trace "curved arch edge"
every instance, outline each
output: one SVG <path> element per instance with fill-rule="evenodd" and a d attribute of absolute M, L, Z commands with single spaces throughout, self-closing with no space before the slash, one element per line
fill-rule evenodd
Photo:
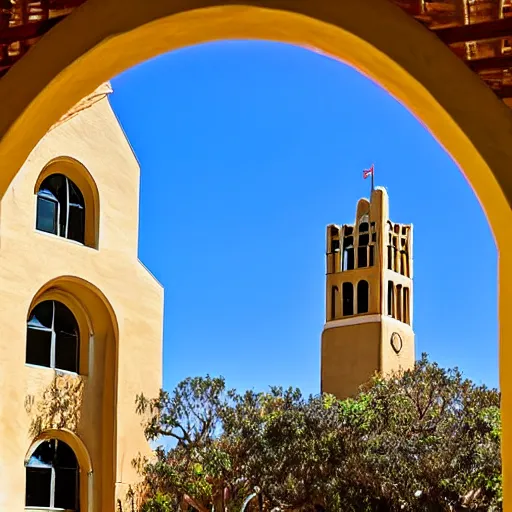
<path fill-rule="evenodd" d="M 67 429 L 47 429 L 38 435 L 32 442 L 28 450 L 24 460 L 25 465 L 27 464 L 30 458 L 42 442 L 52 439 L 55 439 L 63 441 L 71 447 L 77 458 L 81 470 L 84 470 L 87 475 L 93 472 L 93 465 L 87 449 L 85 445 L 78 435 Z"/>
<path fill-rule="evenodd" d="M 93 177 L 87 167 L 81 162 L 73 157 L 63 155 L 53 159 L 46 163 L 40 172 L 34 184 L 34 195 L 38 193 L 42 183 L 48 177 L 53 174 L 62 174 L 69 178 L 79 189 L 83 196 L 85 204 L 85 246 L 95 249 L 99 249 L 100 203 L 100 198 L 97 185 Z"/>

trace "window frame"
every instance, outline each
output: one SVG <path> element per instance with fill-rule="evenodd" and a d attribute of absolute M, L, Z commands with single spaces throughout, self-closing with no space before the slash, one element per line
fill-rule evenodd
<path fill-rule="evenodd" d="M 83 192 L 79 186 L 70 178 L 65 174 L 61 172 L 54 172 L 45 176 L 39 183 L 35 194 L 36 198 L 35 211 L 35 228 L 36 232 L 65 239 L 70 242 L 75 243 L 81 246 L 89 246 L 86 244 L 87 232 L 87 215 L 86 200 Z M 48 194 L 43 194 L 42 189 L 44 182 L 54 176 L 61 175 L 65 179 L 66 189 L 65 205 L 66 211 L 65 226 L 64 233 L 61 233 L 61 223 L 62 205 L 58 198 L 49 189 L 45 189 L 53 196 L 53 200 L 57 205 L 56 232 L 51 232 L 38 229 L 38 212 L 39 200 L 49 200 Z M 71 203 L 70 198 L 70 183 L 80 195 L 82 204 L 73 203 L 73 208 L 81 208 L 82 212 L 82 236 L 83 242 L 69 237 L 68 238 L 70 221 L 70 207 Z"/>
<path fill-rule="evenodd" d="M 369 314 L 370 310 L 370 283 L 366 279 L 362 279 L 358 281 L 356 289 L 357 303 L 356 312 L 357 310 L 357 315 Z M 361 297 L 362 297 L 364 293 L 364 298 L 362 303 Z M 366 305 L 366 309 L 363 308 L 364 305 Z M 361 289 L 365 287 L 365 290 Z"/>
<path fill-rule="evenodd" d="M 49 369 L 60 373 L 74 375 L 80 375 L 82 334 L 79 320 L 72 309 L 64 302 L 56 298 L 47 297 L 41 300 L 31 306 L 26 323 L 25 346 L 25 365 L 31 367 Z M 75 357 L 76 361 L 75 365 L 76 371 L 56 367 L 57 332 L 55 328 L 55 319 L 56 309 L 55 305 L 57 302 L 66 308 L 72 316 L 76 325 L 77 333 Z M 46 366 L 40 364 L 27 362 L 28 357 L 28 330 L 30 329 L 51 333 L 50 354 L 50 365 Z M 46 302 L 52 302 L 52 323 L 50 328 L 46 327 L 41 328 L 29 327 L 29 320 L 34 311 L 37 307 Z"/>
<path fill-rule="evenodd" d="M 25 505 L 24 509 L 28 511 L 71 512 L 80 512 L 80 466 L 78 458 L 72 447 L 67 443 L 58 438 L 50 438 L 44 440 L 36 446 L 27 462 L 25 464 Z M 26 494 L 27 490 L 27 469 L 30 468 L 50 469 L 51 474 L 50 485 L 50 502 L 49 506 L 26 505 L 27 498 Z M 58 448 L 59 442 L 67 446 L 73 454 L 76 464 L 76 468 L 62 468 L 56 467 L 54 463 L 33 465 L 30 462 L 44 442 L 51 442 L 52 440 L 55 444 L 55 455 Z M 75 470 L 75 490 L 74 495 L 75 507 L 72 509 L 59 507 L 55 507 L 56 485 L 56 470 L 60 469 Z"/>

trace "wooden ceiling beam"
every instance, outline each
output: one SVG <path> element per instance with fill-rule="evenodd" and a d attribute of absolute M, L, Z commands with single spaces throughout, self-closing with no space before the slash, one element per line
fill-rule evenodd
<path fill-rule="evenodd" d="M 61 16 L 53 18 L 29 23 L 27 24 L 9 28 L 0 31 L 0 44 L 4 45 L 19 41 L 23 41 L 42 36 L 62 20 L 66 16 Z"/>
<path fill-rule="evenodd" d="M 512 55 L 504 55 L 502 56 L 494 57 L 478 59 L 464 61 L 473 71 L 478 72 L 495 69 L 501 69 L 512 68 Z"/>
<path fill-rule="evenodd" d="M 478 41 L 480 40 L 507 37 L 512 37 L 512 17 L 508 17 L 492 21 L 454 27 L 435 29 L 431 30 L 446 44 L 450 44 L 462 42 Z"/>
<path fill-rule="evenodd" d="M 21 57 L 20 55 L 15 55 L 17 56 L 7 58 L 0 61 L 0 73 L 4 73 L 8 71 Z"/>
<path fill-rule="evenodd" d="M 503 86 L 499 89 L 494 90 L 498 97 L 505 99 L 512 98 L 512 85 L 506 85 L 508 86 Z"/>

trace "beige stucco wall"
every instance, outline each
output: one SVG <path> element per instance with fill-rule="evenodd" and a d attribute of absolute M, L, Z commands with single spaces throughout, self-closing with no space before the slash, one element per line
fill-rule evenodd
<path fill-rule="evenodd" d="M 37 145 L 19 171 L 0 203 L 0 389 L 0 439 L 9 441 L 0 443 L 0 510 L 14 512 L 24 510 L 25 476 L 24 460 L 33 441 L 29 430 L 43 392 L 56 374 L 52 369 L 32 367 L 25 364 L 26 319 L 35 296 L 49 298 L 57 292 L 78 311 L 81 341 L 87 348 L 81 362 L 84 384 L 83 399 L 76 443 L 82 442 L 92 467 L 92 476 L 81 475 L 81 496 L 90 503 L 88 511 L 114 510 L 116 487 L 121 495 L 137 478 L 130 461 L 140 452 L 148 449 L 135 408 L 135 394 L 142 392 L 154 396 L 161 385 L 162 359 L 163 289 L 137 259 L 138 234 L 139 166 L 111 109 L 108 99 L 104 98 L 51 130 Z M 36 199 L 34 186 L 43 168 L 51 161 L 62 157 L 72 158 L 83 164 L 95 182 L 99 199 L 99 230 L 98 249 L 83 246 L 74 242 L 35 230 Z M 86 458 L 84 454 L 79 460 L 86 474 Z"/>
<path fill-rule="evenodd" d="M 356 395 L 360 386 L 370 379 L 379 368 L 380 356 L 380 345 L 381 327 L 379 321 L 360 325 L 351 325 L 335 328 L 325 328 L 322 334 L 321 368 L 321 388 L 323 392 L 330 393 L 337 397 L 344 398 Z"/>

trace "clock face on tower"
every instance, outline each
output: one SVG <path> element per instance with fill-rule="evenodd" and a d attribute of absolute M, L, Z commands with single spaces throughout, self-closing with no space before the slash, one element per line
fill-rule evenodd
<path fill-rule="evenodd" d="M 392 347 L 396 354 L 399 354 L 403 346 L 402 338 L 401 337 L 399 333 L 395 332 L 391 335 L 390 342 Z"/>

